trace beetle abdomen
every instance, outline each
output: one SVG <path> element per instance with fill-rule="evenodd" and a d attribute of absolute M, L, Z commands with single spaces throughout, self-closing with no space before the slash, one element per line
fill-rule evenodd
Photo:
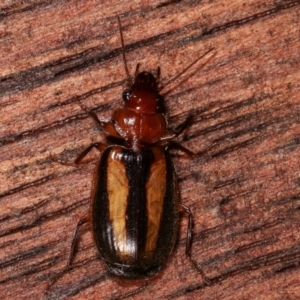
<path fill-rule="evenodd" d="M 143 149 L 139 152 L 119 146 L 110 146 L 102 154 L 94 181 L 94 193 L 92 213 L 92 221 L 95 240 L 99 251 L 112 273 L 127 277 L 144 277 L 149 276 L 159 271 L 166 261 L 172 250 L 176 241 L 178 229 L 178 195 L 175 177 L 172 163 L 162 148 L 155 146 Z"/>

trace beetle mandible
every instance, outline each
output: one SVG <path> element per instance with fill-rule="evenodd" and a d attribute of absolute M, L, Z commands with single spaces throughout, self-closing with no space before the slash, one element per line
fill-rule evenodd
<path fill-rule="evenodd" d="M 179 203 L 179 195 L 175 172 L 169 153 L 169 148 L 174 147 L 188 154 L 193 155 L 191 151 L 171 140 L 176 137 L 191 123 L 192 117 L 188 117 L 183 123 L 173 130 L 168 129 L 164 106 L 164 95 L 160 92 L 184 73 L 199 60 L 215 49 L 210 49 L 203 55 L 199 57 L 173 78 L 163 87 L 159 86 L 160 67 L 157 71 L 157 75 L 144 71 L 139 73 L 139 63 L 136 68 L 134 80 L 132 80 L 127 67 L 121 23 L 118 17 L 124 65 L 129 88 L 124 91 L 122 96 L 125 103 L 125 107 L 115 110 L 110 121 L 106 122 L 99 120 L 96 114 L 86 108 L 80 103 L 81 107 L 90 115 L 109 138 L 113 138 L 114 144 L 93 143 L 77 157 L 74 164 L 79 164 L 86 155 L 94 148 L 98 149 L 101 153 L 99 161 L 94 174 L 90 213 L 84 216 L 78 223 L 75 230 L 67 264 L 65 268 L 48 286 L 47 291 L 69 267 L 73 258 L 79 227 L 86 222 L 90 222 L 96 247 L 111 273 L 118 276 L 129 278 L 146 278 L 155 274 L 165 265 L 174 247 L 177 240 L 179 225 L 179 212 L 183 210 L 189 215 L 186 243 L 186 254 L 201 274 L 206 282 L 210 283 L 191 256 L 192 234 L 193 221 L 190 209 L 184 205 Z"/>

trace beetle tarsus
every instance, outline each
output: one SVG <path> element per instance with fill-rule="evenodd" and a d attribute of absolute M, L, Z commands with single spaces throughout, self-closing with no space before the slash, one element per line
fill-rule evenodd
<path fill-rule="evenodd" d="M 203 271 L 193 259 L 189 256 L 188 257 L 195 269 L 199 272 L 202 277 L 202 278 L 206 285 L 211 285 L 212 283 L 212 281 L 205 275 Z"/>

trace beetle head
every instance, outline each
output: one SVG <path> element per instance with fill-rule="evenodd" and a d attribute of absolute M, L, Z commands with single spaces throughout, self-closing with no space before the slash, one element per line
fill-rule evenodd
<path fill-rule="evenodd" d="M 139 113 L 157 113 L 161 112 L 162 96 L 159 94 L 157 80 L 151 73 L 147 72 L 140 72 L 136 77 L 134 82 L 130 89 L 125 90 L 123 93 L 123 98 L 125 102 L 125 108 L 134 110 Z"/>

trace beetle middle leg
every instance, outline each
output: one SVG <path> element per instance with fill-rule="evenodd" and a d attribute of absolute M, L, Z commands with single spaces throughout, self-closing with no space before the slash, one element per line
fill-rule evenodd
<path fill-rule="evenodd" d="M 185 120 L 185 121 L 180 124 L 173 130 L 171 130 L 167 131 L 165 135 L 160 140 L 164 143 L 162 144 L 166 143 L 168 149 L 173 149 L 178 150 L 185 153 L 186 154 L 190 157 L 197 157 L 205 155 L 207 155 L 210 149 L 212 149 L 216 144 L 217 143 L 213 143 L 207 148 L 203 151 L 196 152 L 196 153 L 183 146 L 179 143 L 176 141 L 172 141 L 172 139 L 178 136 L 191 124 L 193 120 L 193 116 L 189 115 Z"/>
<path fill-rule="evenodd" d="M 165 142 L 166 142 L 180 135 L 191 123 L 193 119 L 193 116 L 191 115 L 189 115 L 185 120 L 184 122 L 178 125 L 175 129 L 166 131 L 166 133 L 161 137 L 160 141 Z"/>
<path fill-rule="evenodd" d="M 190 124 L 191 126 L 191 124 L 193 120 L 193 115 L 188 115 L 188 116 L 183 123 L 179 124 L 174 130 L 175 135 L 177 136 L 181 134 Z"/>
<path fill-rule="evenodd" d="M 186 241 L 186 246 L 185 253 L 193 265 L 201 275 L 203 279 L 207 285 L 211 284 L 211 282 L 205 275 L 203 271 L 198 265 L 191 255 L 193 232 L 193 217 L 189 207 L 186 206 L 182 204 L 180 204 L 182 210 L 188 214 L 188 223 Z"/>
<path fill-rule="evenodd" d="M 94 148 L 95 148 L 101 152 L 108 146 L 102 143 L 97 142 L 95 143 L 94 143 L 89 146 L 83 151 L 79 154 L 77 158 L 75 159 L 74 164 L 78 165 L 90 151 Z"/>
<path fill-rule="evenodd" d="M 102 143 L 97 142 L 92 144 L 82 151 L 73 162 L 70 162 L 59 159 L 57 159 L 51 155 L 50 154 L 51 159 L 55 162 L 57 162 L 63 165 L 72 166 L 78 166 L 87 154 L 94 148 L 95 148 L 101 152 L 107 147 L 107 145 Z"/>
<path fill-rule="evenodd" d="M 181 151 L 185 153 L 189 156 L 191 157 L 195 156 L 195 153 L 188 149 L 183 146 L 177 142 L 176 141 L 172 141 L 172 139 L 180 135 L 191 123 L 193 119 L 193 117 L 194 116 L 190 115 L 185 119 L 185 121 L 177 126 L 174 130 L 170 130 L 166 132 L 166 133 L 161 139 L 162 142 L 167 144 L 167 148 L 170 149 L 176 149 Z"/>
<path fill-rule="evenodd" d="M 195 153 L 178 143 L 174 141 L 169 141 L 168 144 L 168 149 L 173 149 L 181 151 L 188 155 L 190 157 L 192 157 L 196 155 Z"/>

